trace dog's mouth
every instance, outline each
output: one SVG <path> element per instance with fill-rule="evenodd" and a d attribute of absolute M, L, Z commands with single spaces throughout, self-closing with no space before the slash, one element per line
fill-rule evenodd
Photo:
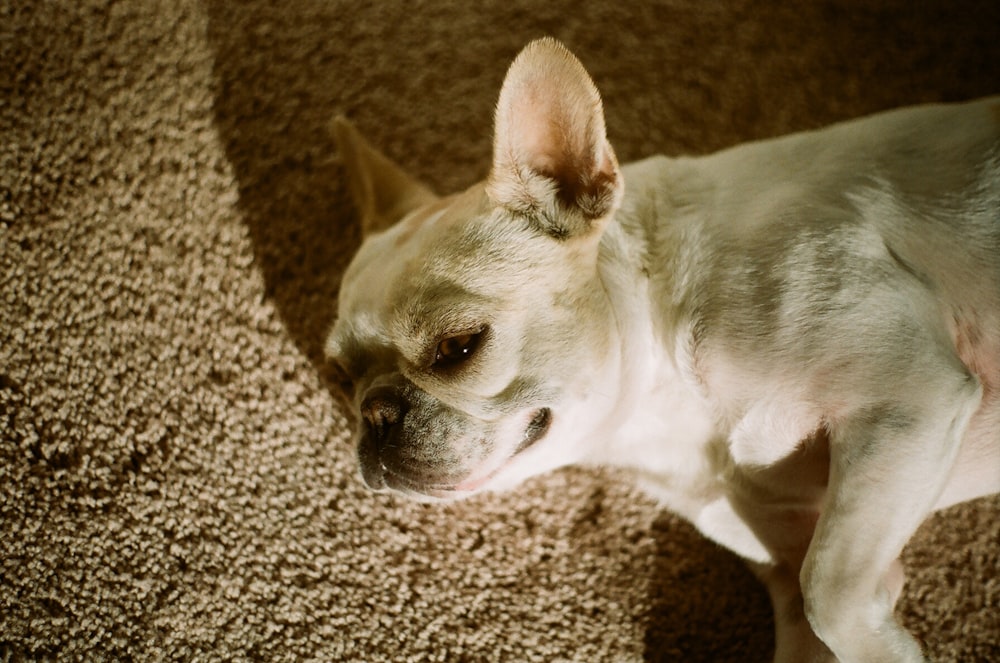
<path fill-rule="evenodd" d="M 387 488 L 404 493 L 416 498 L 432 498 L 449 500 L 469 495 L 476 492 L 504 470 L 513 459 L 527 451 L 544 438 L 551 426 L 553 417 L 550 408 L 541 408 L 533 414 L 524 431 L 522 440 L 510 455 L 496 467 L 485 474 L 474 472 L 469 476 L 455 482 L 439 482 L 427 477 L 416 476 L 410 472 L 388 467 L 384 461 L 377 460 L 368 471 L 363 471 L 366 483 L 375 490 L 381 490 Z"/>
<path fill-rule="evenodd" d="M 454 493 L 469 493 L 474 492 L 485 485 L 504 469 L 512 460 L 532 447 L 542 439 L 551 427 L 552 415 L 550 408 L 541 408 L 533 416 L 525 430 L 523 439 L 517 447 L 505 461 L 487 475 L 476 478 L 469 478 L 457 484 L 450 490 Z"/>
<path fill-rule="evenodd" d="M 541 408 L 532 417 L 525 430 L 523 439 L 517 447 L 505 461 L 485 476 L 468 478 L 452 486 L 432 489 L 426 492 L 429 496 L 447 498 L 475 492 L 488 483 L 506 467 L 509 462 L 532 447 L 542 439 L 551 427 L 552 419 L 552 411 L 548 408 Z"/>
<path fill-rule="evenodd" d="M 515 450 L 512 455 L 512 457 L 521 453 L 531 447 L 543 437 L 550 427 L 552 415 L 550 408 L 542 408 L 537 412 L 529 423 L 525 431 L 523 440 Z"/>

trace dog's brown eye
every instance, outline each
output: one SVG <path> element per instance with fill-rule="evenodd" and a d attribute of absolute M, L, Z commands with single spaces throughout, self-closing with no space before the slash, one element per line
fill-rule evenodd
<path fill-rule="evenodd" d="M 472 355 L 478 346 L 481 334 L 477 332 L 461 334 L 443 339 L 438 344 L 435 357 L 435 366 L 442 367 L 453 366 L 466 360 Z"/>

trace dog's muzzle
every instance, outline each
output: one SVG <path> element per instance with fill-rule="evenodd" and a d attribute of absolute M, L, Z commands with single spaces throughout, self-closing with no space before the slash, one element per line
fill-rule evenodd
<path fill-rule="evenodd" d="M 446 416 L 440 409 L 425 402 L 426 398 L 406 387 L 387 385 L 371 388 L 362 401 L 360 412 L 363 422 L 358 451 L 362 474 L 366 484 L 374 490 L 389 488 L 409 493 L 414 492 L 423 494 L 433 491 L 447 490 L 465 475 L 460 451 L 450 444 L 449 431 L 459 429 L 456 420 L 447 425 L 440 425 L 440 418 Z"/>
<path fill-rule="evenodd" d="M 383 385 L 369 389 L 360 405 L 361 429 L 358 439 L 358 458 L 362 476 L 368 487 L 374 490 L 392 489 L 410 494 L 434 495 L 468 491 L 469 476 L 493 453 L 494 441 L 487 430 L 476 431 L 472 422 L 465 416 L 430 400 L 421 392 L 399 385 Z M 536 411 L 526 426 L 520 443 L 511 454 L 512 458 L 533 446 L 548 432 L 552 416 L 548 407 Z"/>

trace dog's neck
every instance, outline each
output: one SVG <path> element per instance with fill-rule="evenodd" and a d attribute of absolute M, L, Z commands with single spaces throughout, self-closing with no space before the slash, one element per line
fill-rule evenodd
<path fill-rule="evenodd" d="M 618 420 L 622 422 L 615 432 L 613 444 L 605 444 L 589 459 L 596 464 L 617 466 L 636 471 L 642 477 L 670 477 L 687 488 L 673 492 L 679 496 L 692 490 L 691 483 L 704 483 L 707 491 L 717 462 L 716 436 L 710 409 L 690 370 L 689 330 L 679 308 L 675 317 L 665 317 L 662 312 L 682 287 L 666 279 L 674 279 L 671 270 L 665 270 L 662 261 L 672 259 L 653 250 L 674 221 L 670 214 L 684 209 L 670 198 L 670 191 L 658 183 L 669 163 L 660 157 L 626 166 L 627 187 L 623 203 L 601 240 L 598 270 L 602 286 L 607 294 L 619 345 L 621 367 Z M 673 503 L 673 495 L 664 495 L 659 486 L 653 492 Z M 686 505 L 674 504 L 674 508 L 683 513 Z"/>
<path fill-rule="evenodd" d="M 690 370 L 692 303 L 695 299 L 689 271 L 699 263 L 702 211 L 709 206 L 710 186 L 689 164 L 690 160 L 655 157 L 630 164 L 623 169 L 627 184 L 623 203 L 603 235 L 599 249 L 598 274 L 609 300 L 622 341 L 627 344 L 626 363 L 632 360 L 646 367 L 664 363 L 673 367 L 677 376 L 697 392 L 697 380 Z"/>

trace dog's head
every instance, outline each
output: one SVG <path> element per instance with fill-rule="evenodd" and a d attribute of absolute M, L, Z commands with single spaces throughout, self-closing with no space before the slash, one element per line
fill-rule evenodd
<path fill-rule="evenodd" d="M 510 67 L 497 107 L 492 169 L 488 180 L 456 195 L 439 198 L 369 146 L 345 119 L 333 125 L 363 225 L 364 242 L 345 274 L 340 291 L 338 319 L 327 341 L 327 351 L 353 382 L 353 400 L 359 412 L 358 451 L 363 478 L 373 489 L 388 489 L 419 498 L 449 498 L 514 485 L 525 478 L 581 459 L 588 434 L 596 433 L 616 403 L 616 325 L 598 275 L 598 245 L 604 228 L 620 203 L 624 184 L 606 135 L 600 96 L 580 63 L 556 41 L 542 39 L 527 46 Z"/>

